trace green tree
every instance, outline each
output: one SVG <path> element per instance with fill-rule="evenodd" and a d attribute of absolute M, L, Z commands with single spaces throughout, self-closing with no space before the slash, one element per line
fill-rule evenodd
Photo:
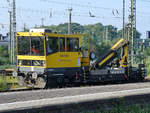
<path fill-rule="evenodd" d="M 145 54 L 148 56 L 150 56 L 150 47 L 146 47 Z"/>
<path fill-rule="evenodd" d="M 0 65 L 4 65 L 9 63 L 9 59 L 8 48 L 7 46 L 0 46 Z"/>

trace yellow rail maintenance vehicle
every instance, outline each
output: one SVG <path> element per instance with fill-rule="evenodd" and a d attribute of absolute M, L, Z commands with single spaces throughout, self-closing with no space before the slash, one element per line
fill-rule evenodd
<path fill-rule="evenodd" d="M 85 51 L 81 49 L 81 39 L 82 35 L 73 34 L 67 35 L 69 34 L 62 34 L 52 33 L 51 30 L 43 29 L 31 29 L 30 32 L 17 32 L 17 64 L 18 70 L 17 75 L 18 73 L 19 84 L 36 88 L 44 88 L 47 86 L 58 86 L 56 85 L 62 86 L 68 84 L 80 83 L 107 82 L 121 81 L 136 80 L 142 80 L 146 76 L 145 72 L 145 68 L 143 64 L 139 65 L 139 68 L 129 67 L 128 64 L 128 48 L 129 42 L 124 39 L 119 40 L 114 46 L 110 48 L 110 50 L 103 55 L 97 58 L 93 64 L 90 63 L 90 59 L 94 59 L 94 54 L 90 52 L 90 47 Z M 122 51 L 120 55 L 120 50 Z"/>
<path fill-rule="evenodd" d="M 81 55 L 82 55 L 79 49 L 81 44 L 81 40 L 80 35 L 70 35 L 51 33 L 51 31 L 50 30 L 42 29 L 31 29 L 30 32 L 17 32 L 17 56 L 18 76 L 21 85 L 29 85 L 35 87 L 43 88 L 47 85 L 45 84 L 48 83 L 51 85 L 55 85 L 63 82 L 71 82 L 80 75 L 81 75 Z"/>

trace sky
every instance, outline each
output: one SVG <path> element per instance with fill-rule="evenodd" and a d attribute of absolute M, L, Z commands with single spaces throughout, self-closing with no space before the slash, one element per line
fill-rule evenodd
<path fill-rule="evenodd" d="M 43 21 L 44 25 L 57 25 L 63 23 L 68 22 L 68 9 L 70 8 L 74 9 L 72 11 L 72 22 L 74 22 L 78 23 L 82 25 L 86 25 L 90 24 L 101 23 L 105 25 L 109 25 L 110 24 L 120 29 L 122 28 L 122 1 L 124 0 L 16 0 L 16 7 L 17 31 L 22 31 L 24 27 L 28 28 L 32 28 L 35 26 L 40 26 L 42 23 L 42 18 L 44 19 Z M 150 0 L 137 0 L 137 15 L 136 19 L 137 19 L 136 23 L 137 29 L 142 35 L 142 38 L 146 38 L 146 31 L 150 31 L 150 6 Z M 10 8 L 10 2 L 8 2 L 13 0 L 0 0 L 0 34 L 4 34 L 5 35 L 9 30 L 9 15 L 8 11 L 12 8 Z M 129 0 L 125 0 L 126 2 L 126 11 L 125 22 L 128 23 L 129 7 Z M 90 17 L 89 12 L 93 15 L 96 17 Z"/>

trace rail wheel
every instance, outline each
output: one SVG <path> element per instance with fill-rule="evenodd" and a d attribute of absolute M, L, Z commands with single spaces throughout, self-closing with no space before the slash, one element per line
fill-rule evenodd
<path fill-rule="evenodd" d="M 22 86 L 26 86 L 26 84 L 24 78 L 25 77 L 19 76 L 18 77 L 18 82 L 19 86 L 24 87 Z"/>
<path fill-rule="evenodd" d="M 38 77 L 36 81 L 35 89 L 36 88 L 45 88 L 46 86 L 47 81 L 46 80 L 44 77 Z"/>

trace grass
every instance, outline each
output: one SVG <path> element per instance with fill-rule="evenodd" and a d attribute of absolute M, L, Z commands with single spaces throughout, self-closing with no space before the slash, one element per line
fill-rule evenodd
<path fill-rule="evenodd" d="M 9 89 L 8 84 L 7 86 L 6 80 L 4 80 L 3 76 L 0 76 L 0 91 L 4 91 Z"/>
<path fill-rule="evenodd" d="M 0 83 L 0 91 L 5 91 L 9 89 L 9 86 L 5 83 Z"/>
<path fill-rule="evenodd" d="M 13 87 L 16 87 L 16 85 L 18 82 L 18 81 L 17 77 L 10 76 L 4 75 L 0 75 L 0 91 L 3 91 L 8 90 Z M 2 65 L 0 66 L 0 70 L 11 69 L 15 69 L 16 66 L 14 66 L 7 64 L 9 65 Z"/>
<path fill-rule="evenodd" d="M 0 74 L 0 91 L 5 91 L 11 89 L 9 88 L 14 88 L 18 86 L 17 83 L 18 83 L 18 79 L 16 77 L 10 76 L 1 76 Z"/>

